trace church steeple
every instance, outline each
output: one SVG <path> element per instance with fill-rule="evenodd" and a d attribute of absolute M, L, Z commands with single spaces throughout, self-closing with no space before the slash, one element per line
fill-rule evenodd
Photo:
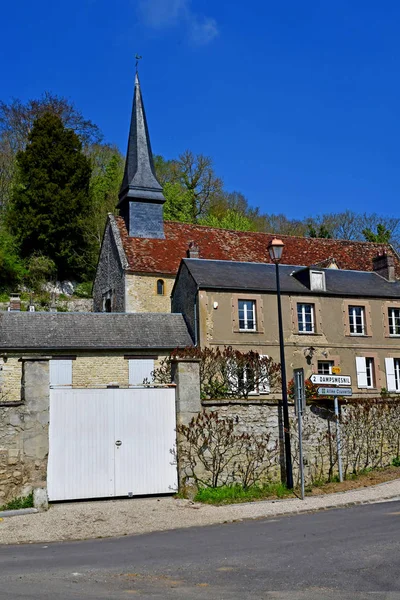
<path fill-rule="evenodd" d="M 131 237 L 164 238 L 163 221 L 163 204 L 165 200 L 161 186 L 156 177 L 146 117 L 142 97 L 138 75 L 136 72 L 134 96 L 129 135 L 124 175 L 119 195 L 119 203 L 120 213 L 125 220 L 128 232 Z"/>

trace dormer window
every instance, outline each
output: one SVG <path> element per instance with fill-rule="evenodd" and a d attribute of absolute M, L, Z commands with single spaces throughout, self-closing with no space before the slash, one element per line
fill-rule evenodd
<path fill-rule="evenodd" d="M 157 282 L 157 295 L 164 295 L 165 291 L 164 281 L 162 279 L 158 279 Z"/>
<path fill-rule="evenodd" d="M 323 271 L 314 270 L 310 269 L 310 289 L 313 291 L 326 291 L 325 274 Z"/>

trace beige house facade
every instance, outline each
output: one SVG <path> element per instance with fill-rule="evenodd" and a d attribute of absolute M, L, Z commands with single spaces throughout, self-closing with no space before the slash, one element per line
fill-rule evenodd
<path fill-rule="evenodd" d="M 330 375 L 339 367 L 342 375 L 350 376 L 354 397 L 378 396 L 383 388 L 393 393 L 400 392 L 400 282 L 387 280 L 375 273 L 281 266 L 282 305 L 286 368 L 290 380 L 294 368 L 304 368 L 306 379 L 313 374 Z M 172 309 L 183 312 L 193 337 L 200 346 L 218 347 L 231 346 L 242 351 L 254 350 L 279 362 L 279 336 L 277 320 L 277 303 L 274 266 L 217 261 L 183 260 L 173 292 Z"/>

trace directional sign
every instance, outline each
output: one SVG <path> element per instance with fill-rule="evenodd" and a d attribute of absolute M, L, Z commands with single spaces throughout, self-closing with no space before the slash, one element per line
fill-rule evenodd
<path fill-rule="evenodd" d="M 325 375 L 313 374 L 310 378 L 311 382 L 315 384 L 326 385 L 351 385 L 351 376 L 333 375 Z"/>
<path fill-rule="evenodd" d="M 323 387 L 319 387 L 318 390 L 318 395 L 329 396 L 352 396 L 352 389 L 350 388 L 345 388 Z"/>

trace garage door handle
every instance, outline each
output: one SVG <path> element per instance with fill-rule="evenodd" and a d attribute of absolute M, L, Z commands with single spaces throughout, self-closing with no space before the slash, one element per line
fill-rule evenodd
<path fill-rule="evenodd" d="M 121 446 L 122 445 L 122 441 L 118 440 L 115 442 L 116 447 L 117 446 Z"/>

